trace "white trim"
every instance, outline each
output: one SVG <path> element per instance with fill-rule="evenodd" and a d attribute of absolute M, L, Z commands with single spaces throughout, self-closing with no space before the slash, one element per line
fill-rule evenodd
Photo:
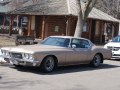
<path fill-rule="evenodd" d="M 70 15 L 71 13 L 70 6 L 70 2 L 71 1 L 67 0 L 68 12 Z"/>

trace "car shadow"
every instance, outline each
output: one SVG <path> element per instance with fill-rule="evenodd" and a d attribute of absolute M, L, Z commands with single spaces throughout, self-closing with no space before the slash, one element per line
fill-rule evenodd
<path fill-rule="evenodd" d="M 88 65 L 81 65 L 67 66 L 58 67 L 57 69 L 50 73 L 44 73 L 39 69 L 41 68 L 31 67 L 16 67 L 12 66 L 9 68 L 17 69 L 18 71 L 25 72 L 29 72 L 42 75 L 50 75 L 59 74 L 63 74 L 77 72 L 93 71 L 96 70 L 107 69 L 120 67 L 120 66 L 107 64 L 102 64 L 101 66 L 97 67 L 91 67 Z"/>

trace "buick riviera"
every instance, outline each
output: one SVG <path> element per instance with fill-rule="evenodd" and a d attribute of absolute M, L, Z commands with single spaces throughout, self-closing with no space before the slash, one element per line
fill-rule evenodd
<path fill-rule="evenodd" d="M 29 66 L 40 67 L 41 70 L 45 72 L 51 72 L 58 66 L 76 65 L 83 64 L 89 64 L 94 67 L 97 67 L 101 65 L 105 59 L 110 59 L 111 57 L 111 51 L 107 49 L 98 47 L 91 42 L 90 40 L 83 38 L 74 37 L 70 36 L 50 36 L 44 40 L 40 43 L 35 45 L 23 45 L 11 47 L 5 47 L 1 48 L 1 52 L 4 59 L 5 60 L 11 62 L 14 66 L 18 67 L 19 66 Z"/>

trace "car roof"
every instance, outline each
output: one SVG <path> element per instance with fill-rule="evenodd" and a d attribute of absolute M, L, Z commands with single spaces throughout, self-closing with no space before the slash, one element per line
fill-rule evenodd
<path fill-rule="evenodd" d="M 88 39 L 80 37 L 68 36 L 51 36 L 49 37 L 54 37 L 65 38 L 75 38 L 88 40 Z"/>

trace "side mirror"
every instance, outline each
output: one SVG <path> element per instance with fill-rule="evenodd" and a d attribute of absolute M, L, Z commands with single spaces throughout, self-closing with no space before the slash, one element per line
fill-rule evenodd
<path fill-rule="evenodd" d="M 75 47 L 76 49 L 76 45 L 72 45 L 73 50 Z"/>

